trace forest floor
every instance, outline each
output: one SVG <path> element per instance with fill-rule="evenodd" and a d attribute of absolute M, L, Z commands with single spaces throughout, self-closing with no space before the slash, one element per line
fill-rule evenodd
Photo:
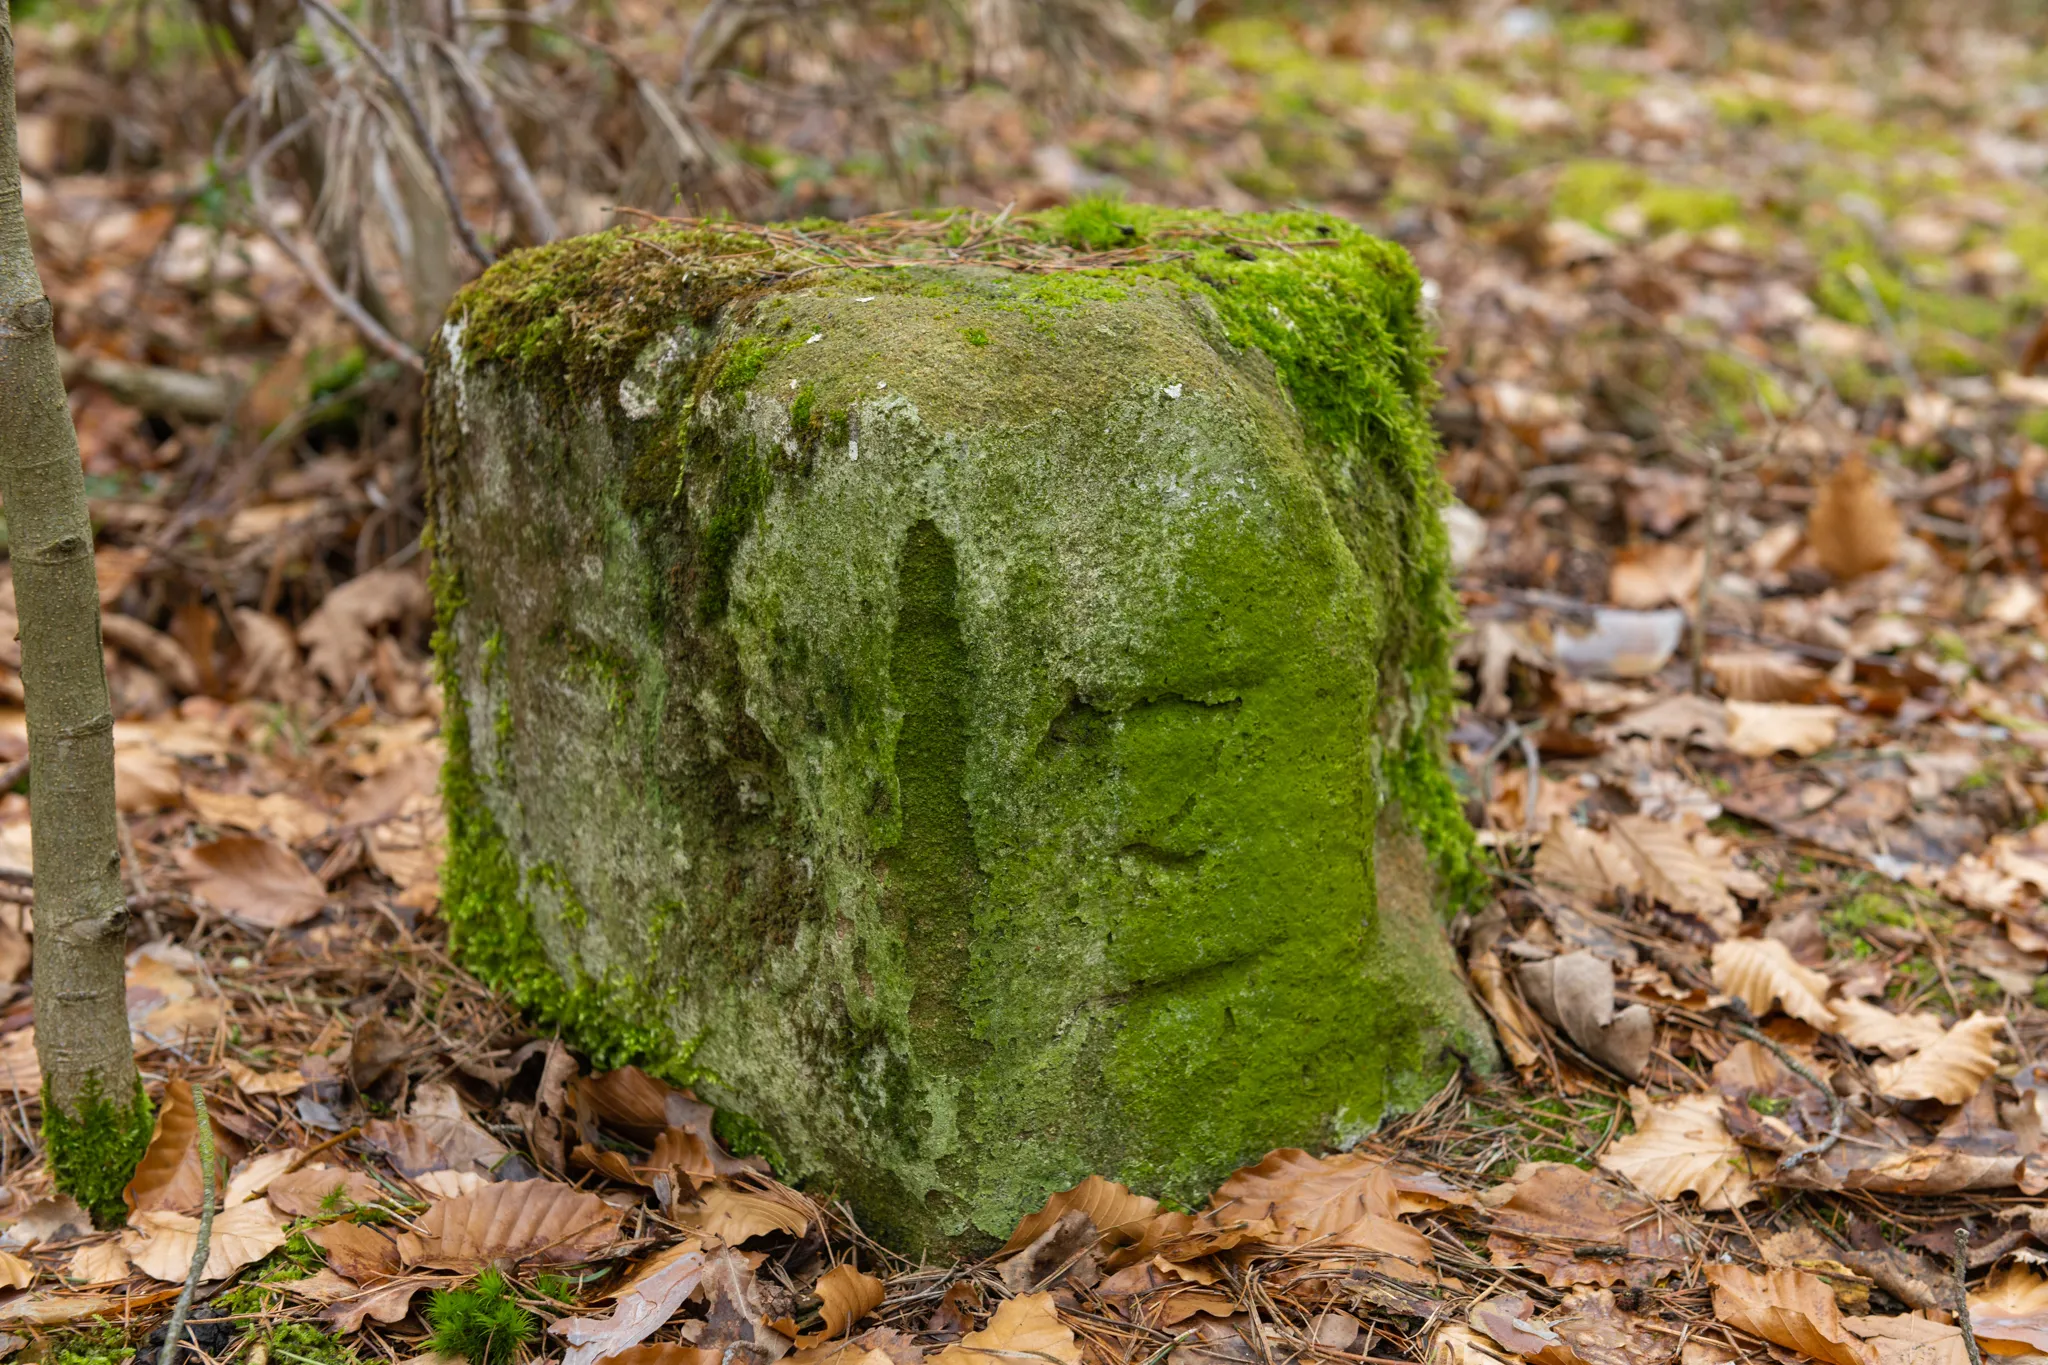
<path fill-rule="evenodd" d="M 95 1233 L 44 1177 L 37 1131 L 26 797 L 0 798 L 0 1204 L 0 1351 L 77 1365 L 151 1347 L 193 1252 L 200 1184 L 190 1087 L 205 1088 L 230 1172 L 198 1311 L 200 1358 L 318 1365 L 441 1354 L 695 1365 L 1023 1358 L 1104 1365 L 1291 1360 L 1612 1365 L 1815 1359 L 1835 1365 L 1963 1365 L 1977 1353 L 2048 1354 L 2048 860 L 2047 385 L 2019 363 L 2048 298 L 2048 58 L 2037 33 L 1939 21 L 1846 35 L 1496 6 L 1467 22 L 1396 4 L 1290 19 L 1211 16 L 1178 36 L 1174 56 L 1056 114 L 982 86 L 907 107 L 886 159 L 844 143 L 845 127 L 728 81 L 709 116 L 753 167 L 760 215 L 946 203 L 1043 206 L 1098 192 L 1238 208 L 1310 203 L 1403 241 L 1423 268 L 1446 348 L 1438 412 L 1469 631 L 1453 753 L 1494 868 L 1492 896 L 1453 928 L 1511 1067 L 1465 1076 L 1346 1155 L 1278 1153 L 1230 1178 L 1207 1211 L 1170 1213 L 1097 1179 L 1055 1198 L 986 1263 L 913 1265 L 863 1237 L 848 1216 L 722 1150 L 712 1114 L 684 1091 L 632 1067 L 600 1072 L 520 1020 L 448 960 L 438 902 L 438 699 L 429 664 L 412 389 L 362 351 L 279 250 L 240 221 L 193 150 L 121 170 L 128 118 L 178 119 L 170 100 L 135 112 L 119 11 L 43 14 L 20 33 L 28 210 L 75 373 L 73 402 L 94 496 L 136 936 L 128 987 L 137 1050 L 163 1115 L 121 1233 Z M 26 753 L 19 713 L 0 711 L 0 763 Z M 0 647 L 0 704 L 20 692 Z"/>

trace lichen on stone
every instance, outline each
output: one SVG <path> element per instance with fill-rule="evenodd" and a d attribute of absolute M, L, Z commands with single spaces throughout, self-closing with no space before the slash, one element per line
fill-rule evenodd
<path fill-rule="evenodd" d="M 880 220 L 796 233 L 709 222 L 603 234 L 508 257 L 458 300 L 437 361 L 427 435 L 449 756 L 447 912 L 466 963 L 609 1063 L 634 1059 L 688 1074 L 794 1176 L 836 1185 L 877 1229 L 912 1244 L 984 1244 L 1050 1191 L 1096 1171 L 1184 1200 L 1272 1145 L 1353 1140 L 1387 1108 L 1421 1102 L 1458 1058 L 1490 1055 L 1434 917 L 1476 883 L 1474 849 L 1440 765 L 1453 624 L 1429 411 L 1432 354 L 1413 268 L 1399 250 L 1313 213 L 1233 218 L 1094 201 L 1042 219 Z"/>

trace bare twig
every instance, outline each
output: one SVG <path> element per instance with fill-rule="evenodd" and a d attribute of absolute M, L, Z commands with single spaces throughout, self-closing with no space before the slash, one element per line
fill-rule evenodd
<path fill-rule="evenodd" d="M 498 185 L 511 211 L 519 232 L 529 245 L 541 245 L 560 236 L 558 225 L 545 203 L 526 160 L 506 124 L 497 103 L 465 53 L 453 43 L 437 37 L 432 40 L 453 73 L 460 96 L 492 164 Z"/>
<path fill-rule="evenodd" d="M 316 286 L 324 297 L 378 350 L 417 374 L 424 374 L 424 361 L 418 352 L 384 328 L 357 300 L 342 290 L 319 264 L 273 222 L 268 206 L 263 177 L 264 164 L 279 150 L 302 134 L 312 122 L 310 116 L 301 118 L 267 141 L 250 160 L 246 171 L 256 223 Z"/>
<path fill-rule="evenodd" d="M 411 91 L 390 67 L 381 52 L 353 22 L 325 0 L 300 0 L 301 4 L 316 13 L 347 36 L 396 95 L 414 135 L 431 166 L 457 233 L 470 255 L 481 265 L 490 266 L 496 258 L 476 236 L 463 213 L 451 172 Z"/>
<path fill-rule="evenodd" d="M 210 1255 L 210 1244 L 216 1204 L 215 1146 L 203 1090 L 194 1085 L 192 1091 L 202 1182 L 202 1206 L 194 1253 L 185 1283 L 175 1305 L 157 1365 L 174 1365 L 194 1294 Z"/>
<path fill-rule="evenodd" d="M 1976 1338 L 1970 1315 L 1966 1283 L 1969 1235 L 1967 1223 L 1958 1226 L 1955 1233 L 1954 1282 L 1954 1312 L 1972 1365 L 1983 1365 L 1980 1346 Z"/>

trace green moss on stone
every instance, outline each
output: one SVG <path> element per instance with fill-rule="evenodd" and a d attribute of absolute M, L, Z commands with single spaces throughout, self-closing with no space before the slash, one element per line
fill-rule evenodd
<path fill-rule="evenodd" d="M 67 1113 L 55 1102 L 46 1081 L 43 1094 L 43 1134 L 47 1161 L 57 1187 L 73 1196 L 101 1228 L 120 1226 L 127 1217 L 122 1193 L 150 1142 L 154 1120 L 153 1109 L 138 1078 L 132 1097 L 124 1104 L 105 1097 L 96 1075 L 90 1078 L 74 1113 Z"/>
<path fill-rule="evenodd" d="M 428 431 L 448 754 L 447 914 L 465 963 L 601 1057 L 694 1071 L 707 1095 L 756 1118 L 791 1177 L 831 1181 L 881 1231 L 920 1243 L 984 1244 L 1050 1190 L 1098 1169 L 1170 1198 L 1197 1199 L 1229 1165 L 1281 1142 L 1345 1142 L 1440 1083 L 1450 1048 L 1483 1064 L 1488 1053 L 1432 917 L 1484 882 L 1440 757 L 1454 623 L 1429 412 L 1433 350 L 1405 254 L 1316 214 L 1228 218 L 1100 202 L 1006 225 L 1052 249 L 1091 253 L 1088 267 L 1007 272 L 983 220 L 851 225 L 804 241 L 718 224 L 582 239 L 507 258 L 459 300 L 438 352 Z M 818 245 L 897 260 L 945 242 L 967 262 L 841 272 L 818 268 Z M 510 697 L 519 719 L 511 734 L 473 733 L 467 717 Z M 1107 554 L 1114 567 L 1088 585 L 1066 577 Z M 686 989 L 657 997 L 648 971 Z"/>

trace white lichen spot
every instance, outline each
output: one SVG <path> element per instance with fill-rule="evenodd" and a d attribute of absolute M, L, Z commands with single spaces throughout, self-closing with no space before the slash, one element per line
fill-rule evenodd
<path fill-rule="evenodd" d="M 637 420 L 643 420 L 655 416 L 660 410 L 659 392 L 650 384 L 643 384 L 637 376 L 628 375 L 620 384 L 619 395 L 620 406 L 628 417 Z"/>
<path fill-rule="evenodd" d="M 789 386 L 790 390 L 795 391 L 799 388 L 799 381 L 793 378 L 789 382 Z"/>
<path fill-rule="evenodd" d="M 849 457 L 850 461 L 857 462 L 859 455 L 858 443 L 857 438 L 850 440 L 849 447 Z"/>
<path fill-rule="evenodd" d="M 862 303 L 873 301 L 878 296 L 861 296 L 854 299 L 855 302 Z"/>
<path fill-rule="evenodd" d="M 823 339 L 823 333 L 814 333 L 807 338 L 805 344 L 807 345 L 817 343 Z"/>
<path fill-rule="evenodd" d="M 467 325 L 467 315 L 447 319 L 441 329 L 441 338 L 449 359 L 448 372 L 454 383 L 458 424 L 467 432 L 466 391 L 467 359 L 462 347 Z"/>
<path fill-rule="evenodd" d="M 886 381 L 877 381 L 876 386 L 878 390 L 886 390 L 887 386 Z"/>
<path fill-rule="evenodd" d="M 1182 396 L 1184 389 L 1183 383 L 1177 382 L 1164 386 L 1163 394 L 1170 399 L 1177 399 Z"/>

